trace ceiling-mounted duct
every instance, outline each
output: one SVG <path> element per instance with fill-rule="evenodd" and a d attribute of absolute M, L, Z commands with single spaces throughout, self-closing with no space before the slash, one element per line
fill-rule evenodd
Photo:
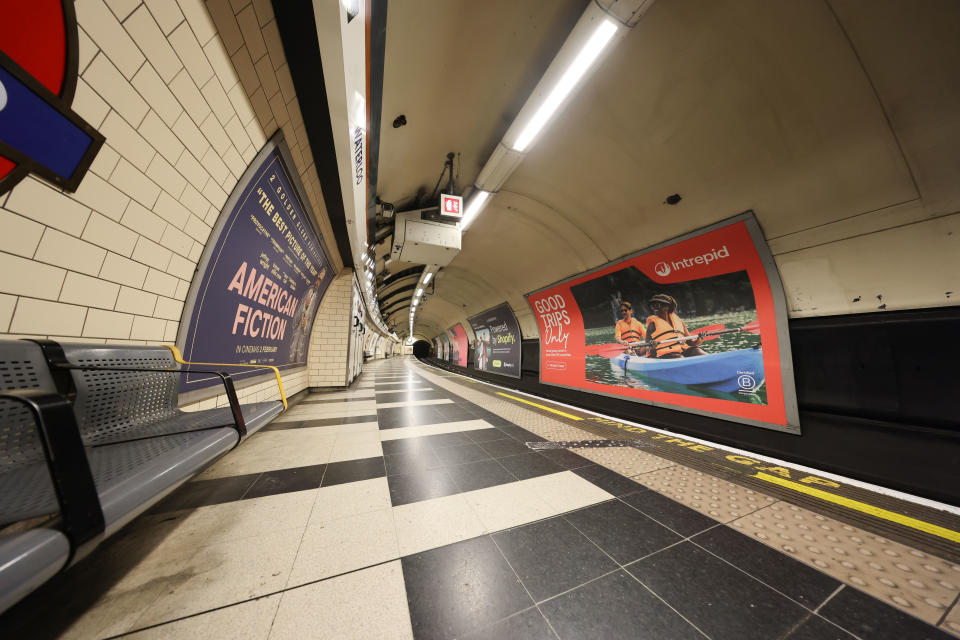
<path fill-rule="evenodd" d="M 390 255 L 392 259 L 410 263 L 445 266 L 450 263 L 459 252 L 461 247 L 461 233 L 459 224 L 435 220 L 424 219 L 423 211 L 436 211 L 436 207 L 396 214 L 392 248 Z"/>

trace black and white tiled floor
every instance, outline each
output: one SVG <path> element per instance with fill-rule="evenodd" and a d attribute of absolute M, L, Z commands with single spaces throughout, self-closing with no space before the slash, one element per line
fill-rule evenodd
<path fill-rule="evenodd" d="M 155 507 L 85 561 L 0 621 L 4 637 L 130 638 L 544 638 L 763 638 L 820 639 L 947 638 L 945 633 L 603 465 L 568 450 L 531 451 L 523 443 L 544 438 L 459 395 L 409 359 L 373 363 L 350 390 L 311 395 Z"/>

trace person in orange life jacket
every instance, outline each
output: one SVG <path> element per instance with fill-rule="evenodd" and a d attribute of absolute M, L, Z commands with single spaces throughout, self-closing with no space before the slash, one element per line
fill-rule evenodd
<path fill-rule="evenodd" d="M 631 344 L 640 343 L 644 341 L 646 333 L 642 324 L 632 316 L 632 305 L 628 302 L 622 302 L 619 308 L 621 319 L 617 321 L 615 329 L 615 337 L 618 343 L 628 347 L 627 352 L 642 355 L 646 352 L 646 347 L 630 347 Z"/>
<path fill-rule="evenodd" d="M 687 341 L 670 342 L 666 344 L 659 344 L 664 341 L 681 337 L 695 335 L 688 331 L 685 324 L 676 314 L 677 302 L 673 297 L 665 294 L 657 294 L 650 299 L 650 306 L 653 314 L 648 318 L 646 332 L 649 342 L 654 343 L 647 347 L 648 357 L 666 358 L 692 357 L 706 354 L 699 346 L 702 342 L 702 338 L 698 336 Z"/>

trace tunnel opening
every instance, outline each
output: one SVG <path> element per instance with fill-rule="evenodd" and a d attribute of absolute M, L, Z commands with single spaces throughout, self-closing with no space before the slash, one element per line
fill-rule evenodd
<path fill-rule="evenodd" d="M 429 342 L 423 340 L 419 340 L 414 343 L 413 348 L 413 355 L 418 358 L 429 357 L 431 354 L 431 346 Z"/>

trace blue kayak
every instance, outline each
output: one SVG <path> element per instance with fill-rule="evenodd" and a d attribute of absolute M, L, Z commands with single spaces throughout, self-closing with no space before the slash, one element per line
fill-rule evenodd
<path fill-rule="evenodd" d="M 685 358 L 658 359 L 622 354 L 610 359 L 611 369 L 620 373 L 626 371 L 639 376 L 671 383 L 703 387 L 718 391 L 732 393 L 740 391 L 749 392 L 756 391 L 764 382 L 762 350 L 750 348 L 723 352 Z"/>

